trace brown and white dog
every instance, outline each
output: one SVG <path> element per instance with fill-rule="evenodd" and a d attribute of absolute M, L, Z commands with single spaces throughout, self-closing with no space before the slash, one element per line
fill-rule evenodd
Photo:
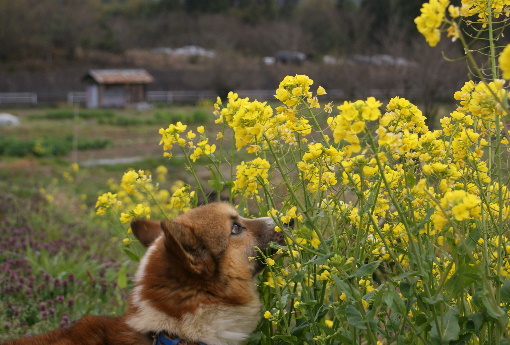
<path fill-rule="evenodd" d="M 274 230 L 274 221 L 270 218 L 248 219 L 241 217 L 233 207 L 226 203 L 213 203 L 196 208 L 170 221 L 158 222 L 138 219 L 131 224 L 133 232 L 143 245 L 148 248 L 136 272 L 134 289 L 131 293 L 128 311 L 123 317 L 86 316 L 75 323 L 72 327 L 33 337 L 28 337 L 5 343 L 7 345 L 117 345 L 186 344 L 229 345 L 241 344 L 255 329 L 261 313 L 261 306 L 253 279 L 264 267 L 263 261 L 251 259 L 267 249 L 270 242 L 284 243 L 282 233 Z"/>

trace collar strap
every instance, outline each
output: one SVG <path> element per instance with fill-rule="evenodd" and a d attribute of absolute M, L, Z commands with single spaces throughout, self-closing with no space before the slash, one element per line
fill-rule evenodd
<path fill-rule="evenodd" d="M 167 335 L 164 333 L 159 333 L 154 336 L 154 345 L 205 345 L 205 344 L 201 342 L 195 343 L 190 343 L 182 340 L 178 337 L 173 335 Z"/>

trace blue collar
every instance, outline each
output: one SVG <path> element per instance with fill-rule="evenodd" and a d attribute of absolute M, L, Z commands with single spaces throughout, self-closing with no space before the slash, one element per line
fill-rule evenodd
<path fill-rule="evenodd" d="M 193 343 L 181 342 L 181 339 L 175 336 L 168 336 L 164 333 L 159 333 L 155 335 L 154 340 L 154 345 L 205 345 L 205 344 L 201 342 L 197 343 Z"/>

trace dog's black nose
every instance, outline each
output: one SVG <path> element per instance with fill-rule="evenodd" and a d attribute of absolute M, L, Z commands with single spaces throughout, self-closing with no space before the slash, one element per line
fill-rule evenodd
<path fill-rule="evenodd" d="M 291 228 L 290 229 L 294 228 L 294 224 L 295 222 L 294 218 L 291 218 L 288 223 L 289 224 L 285 224 L 283 225 L 287 228 Z"/>

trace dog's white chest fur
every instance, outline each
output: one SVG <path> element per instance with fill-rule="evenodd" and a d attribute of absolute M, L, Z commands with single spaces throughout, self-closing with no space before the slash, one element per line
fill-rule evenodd
<path fill-rule="evenodd" d="M 209 345 L 237 345 L 242 343 L 253 331 L 256 327 L 260 313 L 260 303 L 257 299 L 247 305 L 239 306 L 200 306 L 194 314 L 186 314 L 180 319 L 173 318 L 161 312 L 149 305 L 149 302 L 141 300 L 136 300 L 136 294 L 133 302 L 138 308 L 139 312 L 129 317 L 127 321 L 128 325 L 140 332 L 159 332 L 164 331 L 170 334 L 174 334 L 186 339 L 199 340 Z"/>
<path fill-rule="evenodd" d="M 139 332 L 145 333 L 152 332 L 165 332 L 176 335 L 182 338 L 202 342 L 208 345 L 240 345 L 253 332 L 260 317 L 261 304 L 257 297 L 249 303 L 237 306 L 213 305 L 199 306 L 195 312 L 186 314 L 180 319 L 174 318 L 151 306 L 150 302 L 141 298 L 144 287 L 143 280 L 147 264 L 153 251 L 157 246 L 150 247 L 140 263 L 135 278 L 137 285 L 132 292 L 132 305 L 137 308 L 137 312 L 129 316 L 126 321 L 128 325 Z M 256 295 L 254 289 L 248 292 Z M 160 237 L 157 241 L 162 240 Z"/>

